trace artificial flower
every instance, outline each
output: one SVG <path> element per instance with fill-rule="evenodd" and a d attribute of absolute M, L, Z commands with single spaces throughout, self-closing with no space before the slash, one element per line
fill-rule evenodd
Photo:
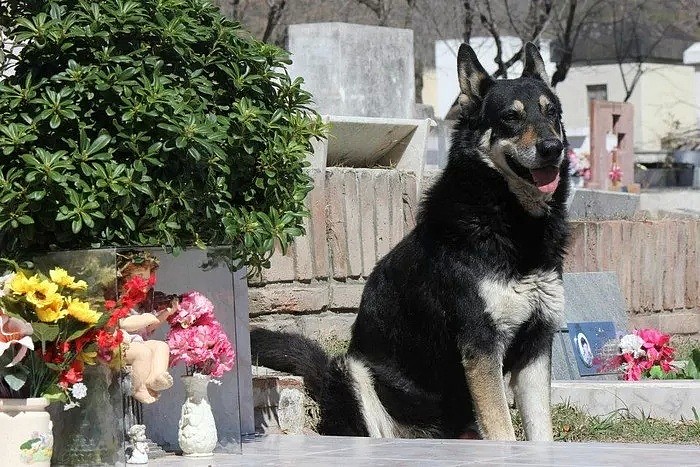
<path fill-rule="evenodd" d="M 640 380 L 644 376 L 649 376 L 652 367 L 658 366 L 666 373 L 673 371 L 673 355 L 675 350 L 669 346 L 670 336 L 653 329 L 642 329 L 621 337 L 619 347 L 620 353 L 612 359 L 611 364 L 622 372 L 623 380 L 634 381 Z"/>
<path fill-rule="evenodd" d="M 34 345 L 31 336 L 33 333 L 33 329 L 31 325 L 22 319 L 8 316 L 0 311 L 0 356 L 13 345 L 19 345 L 20 349 L 16 354 L 13 359 L 6 367 L 10 367 L 15 365 L 23 359 L 28 350 L 34 350 Z"/>
<path fill-rule="evenodd" d="M 34 290 L 36 286 L 40 283 L 40 279 L 38 275 L 34 275 L 28 278 L 22 272 L 18 272 L 11 279 L 9 285 L 10 289 L 13 293 L 22 295 Z"/>
<path fill-rule="evenodd" d="M 645 341 L 639 336 L 635 334 L 629 334 L 622 337 L 619 344 L 620 352 L 624 354 L 627 353 L 632 354 L 634 358 L 638 358 L 642 356 L 646 355 L 643 345 Z"/>
<path fill-rule="evenodd" d="M 171 328 L 166 338 L 170 351 L 170 367 L 182 362 L 188 367 L 188 371 L 209 375 L 219 379 L 226 371 L 232 370 L 235 360 L 235 351 L 221 325 L 214 317 L 213 304 L 200 293 L 192 291 L 184 295 L 176 313 L 169 318 Z"/>
<path fill-rule="evenodd" d="M 0 298 L 6 295 L 11 292 L 10 283 L 14 277 L 15 277 L 16 273 L 12 272 L 4 275 L 0 277 Z"/>
<path fill-rule="evenodd" d="M 43 280 L 36 284 L 29 290 L 25 293 L 26 300 L 37 308 L 43 308 L 48 306 L 60 300 L 61 296 L 58 292 L 58 285 L 49 280 Z"/>
<path fill-rule="evenodd" d="M 36 313 L 39 320 L 43 322 L 55 322 L 63 318 L 68 315 L 68 310 L 64 306 L 64 298 L 59 294 L 54 294 L 53 299 L 54 301 L 43 307 L 36 309 Z"/>
<path fill-rule="evenodd" d="M 172 325 L 176 324 L 184 328 L 191 326 L 196 322 L 203 322 L 203 320 L 213 320 L 214 316 L 213 312 L 214 308 L 212 302 L 199 292 L 191 291 L 182 295 L 180 302 L 177 306 L 177 311 L 168 317 L 168 322 Z"/>
<path fill-rule="evenodd" d="M 66 389 L 71 386 L 82 381 L 83 377 L 83 366 L 81 361 L 74 360 L 69 369 L 64 371 L 60 374 L 59 379 L 58 385 L 64 389 Z"/>
<path fill-rule="evenodd" d="M 67 310 L 68 314 L 79 321 L 89 324 L 96 324 L 103 314 L 95 311 L 91 308 L 89 303 L 76 299 L 68 299 L 67 304 Z"/>
<path fill-rule="evenodd" d="M 617 183 L 621 181 L 622 180 L 623 172 L 621 168 L 618 164 L 613 164 L 610 171 L 608 175 L 610 179 L 613 183 Z"/>
<path fill-rule="evenodd" d="M 79 400 L 84 398 L 87 394 L 87 387 L 84 383 L 80 382 L 78 382 L 72 386 L 70 390 L 73 397 L 74 398 Z"/>
<path fill-rule="evenodd" d="M 82 280 L 76 282 L 74 277 L 69 275 L 67 271 L 59 267 L 57 267 L 49 271 L 49 275 L 52 281 L 58 285 L 64 287 L 74 290 L 87 290 L 87 283 Z"/>

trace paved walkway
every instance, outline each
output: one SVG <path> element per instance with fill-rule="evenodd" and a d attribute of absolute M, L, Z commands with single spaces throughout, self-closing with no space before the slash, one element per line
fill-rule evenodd
<path fill-rule="evenodd" d="M 257 466 L 321 467 L 408 466 L 572 466 L 641 466 L 648 467 L 693 466 L 700 467 L 700 446 L 621 444 L 581 443 L 536 443 L 522 442 L 516 443 L 450 440 L 409 440 L 277 435 L 268 435 L 243 444 L 243 455 L 219 454 L 209 459 L 191 459 L 175 456 L 151 461 L 150 465 L 154 467 Z"/>

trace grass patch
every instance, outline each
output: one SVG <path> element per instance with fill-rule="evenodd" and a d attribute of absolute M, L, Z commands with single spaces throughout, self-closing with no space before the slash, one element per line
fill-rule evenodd
<path fill-rule="evenodd" d="M 690 359 L 691 351 L 696 348 L 700 348 L 700 339 L 694 337 L 684 336 L 673 336 L 670 342 L 670 346 L 676 349 L 674 358 L 677 360 L 686 360 Z"/>
<path fill-rule="evenodd" d="M 349 340 L 341 339 L 334 335 L 326 337 L 320 339 L 319 343 L 324 350 L 332 357 L 338 356 L 346 353 L 349 345 Z"/>
<path fill-rule="evenodd" d="M 632 443 L 667 444 L 700 444 L 700 421 L 677 422 L 664 420 L 654 419 L 640 415 L 635 417 L 624 410 L 617 411 L 605 416 L 592 416 L 570 405 L 563 404 L 552 407 L 552 415 L 555 441 L 584 442 L 609 442 Z M 519 414 L 514 413 L 513 418 L 517 438 L 524 441 L 524 434 Z"/>

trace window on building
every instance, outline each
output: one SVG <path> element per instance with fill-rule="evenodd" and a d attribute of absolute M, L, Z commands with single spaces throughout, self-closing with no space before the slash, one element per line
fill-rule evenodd
<path fill-rule="evenodd" d="M 607 84 L 597 84 L 595 85 L 586 85 L 588 101 L 595 100 L 608 100 L 607 88 Z"/>

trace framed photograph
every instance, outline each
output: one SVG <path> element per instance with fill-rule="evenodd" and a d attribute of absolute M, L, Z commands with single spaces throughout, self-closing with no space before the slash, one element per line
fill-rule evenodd
<path fill-rule="evenodd" d="M 579 322 L 567 323 L 568 333 L 579 372 L 580 376 L 590 376 L 608 373 L 602 369 L 602 364 L 604 357 L 605 345 L 616 340 L 616 332 L 614 323 L 611 321 L 602 321 L 600 322 Z"/>

